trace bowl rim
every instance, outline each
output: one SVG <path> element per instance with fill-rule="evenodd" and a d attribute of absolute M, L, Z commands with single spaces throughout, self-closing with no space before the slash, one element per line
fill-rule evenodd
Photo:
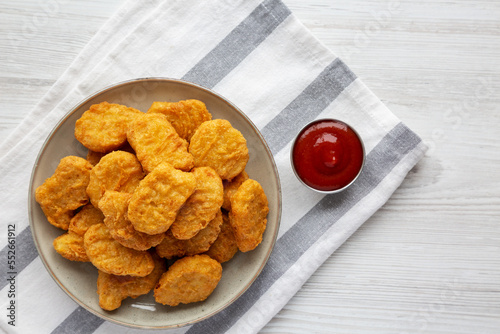
<path fill-rule="evenodd" d="M 207 319 L 219 313 L 232 304 L 246 292 L 259 276 L 266 265 L 275 246 L 279 233 L 282 215 L 282 191 L 280 178 L 278 169 L 272 152 L 259 129 L 243 111 L 228 99 L 213 90 L 185 80 L 166 77 L 140 77 L 121 81 L 108 85 L 98 90 L 76 103 L 56 124 L 46 137 L 37 155 L 33 165 L 29 181 L 28 194 L 28 212 L 29 224 L 32 236 L 37 252 L 50 276 L 67 295 L 80 306 L 94 315 L 106 321 L 130 328 L 145 329 L 167 329 L 178 328 L 194 324 Z M 202 91 L 224 101 L 244 119 L 256 134 L 259 141 L 264 147 L 272 166 L 275 177 L 274 179 L 277 192 L 277 209 L 274 217 L 276 226 L 274 234 L 271 240 L 271 245 L 265 254 L 263 261 L 250 281 L 235 295 L 220 307 L 209 313 L 197 318 L 177 324 L 158 326 L 139 325 L 132 323 L 124 322 L 98 312 L 72 294 L 56 276 L 42 252 L 37 236 L 35 234 L 33 205 L 35 204 L 34 195 L 34 180 L 39 164 L 40 160 L 52 139 L 54 135 L 70 116 L 87 103 L 103 94 L 115 89 L 128 85 L 137 84 L 143 82 L 154 82 L 156 81 L 186 85 Z"/>
<path fill-rule="evenodd" d="M 362 138 L 355 128 L 348 123 L 342 120 L 335 118 L 329 117 L 325 117 L 312 120 L 302 127 L 297 133 L 292 143 L 290 151 L 290 162 L 294 173 L 297 179 L 306 187 L 318 193 L 325 194 L 332 194 L 339 193 L 345 190 L 351 186 L 358 178 L 362 172 L 363 168 L 365 164 L 366 156 L 365 146 Z M 311 186 L 304 182 L 296 170 L 294 161 L 293 156 L 296 143 L 301 134 L 308 128 L 313 125 L 325 121 L 329 121 L 338 122 L 344 124 L 354 132 L 359 141 L 361 145 L 362 151 L 362 162 L 358 172 L 354 178 L 347 184 L 341 188 L 330 190 L 323 190 L 317 189 Z"/>

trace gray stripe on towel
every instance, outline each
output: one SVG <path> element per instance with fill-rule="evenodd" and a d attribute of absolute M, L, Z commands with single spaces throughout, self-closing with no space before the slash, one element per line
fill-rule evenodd
<path fill-rule="evenodd" d="M 15 263 L 13 271 L 16 275 L 29 265 L 38 255 L 36 247 L 33 240 L 30 227 L 29 226 L 17 234 L 15 241 Z M 0 274 L 0 290 L 4 288 L 8 283 L 7 278 L 10 272 L 13 272 L 7 268 L 6 270 L 2 270 Z M 8 264 L 9 244 L 0 251 L 0 258 L 4 261 L 3 263 Z"/>
<path fill-rule="evenodd" d="M 277 242 L 268 262 L 261 273 L 247 291 L 223 311 L 204 321 L 193 325 L 189 330 L 187 334 L 204 333 L 221 333 L 232 327 L 258 300 L 300 257 L 324 233 L 354 206 L 374 189 L 393 169 L 401 160 L 421 142 L 420 138 L 403 124 L 399 123 L 395 128 L 390 131 L 368 155 L 362 174 L 350 188 L 340 194 L 327 195 L 284 234 Z"/>
<path fill-rule="evenodd" d="M 322 71 L 315 80 L 310 83 L 292 102 L 262 129 L 262 134 L 274 154 L 280 151 L 284 146 L 290 142 L 303 126 L 315 119 L 317 115 L 336 99 L 340 93 L 356 79 L 355 75 L 341 60 L 337 58 Z"/>
<path fill-rule="evenodd" d="M 192 82 L 211 89 L 229 73 L 263 41 L 291 14 L 290 10 L 279 0 L 265 0 L 225 38 L 197 64 L 188 72 L 181 79 Z"/>
<path fill-rule="evenodd" d="M 63 334 L 82 334 L 93 333 L 104 321 L 104 320 L 89 312 L 80 306 L 73 311 L 58 327 L 56 327 L 52 333 Z"/>

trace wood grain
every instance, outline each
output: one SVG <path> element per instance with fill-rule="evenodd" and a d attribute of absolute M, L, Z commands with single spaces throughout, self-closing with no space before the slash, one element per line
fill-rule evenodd
<path fill-rule="evenodd" d="M 411 172 L 389 201 L 322 265 L 303 287 L 261 332 L 264 333 L 498 333 L 500 329 L 500 171 L 500 135 L 500 3 L 496 1 L 379 1 L 283 0 L 318 39 L 343 59 L 389 108 L 428 143 L 431 149 L 427 155 Z M 0 6 L 0 141 L 4 140 L 64 71 L 83 47 L 121 4 L 121 0 L 62 1 L 4 0 Z"/>

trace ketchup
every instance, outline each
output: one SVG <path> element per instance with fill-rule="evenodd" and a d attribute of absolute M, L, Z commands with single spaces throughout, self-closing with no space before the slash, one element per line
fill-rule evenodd
<path fill-rule="evenodd" d="M 305 127 L 299 134 L 296 139 L 292 149 L 292 161 L 296 174 L 304 183 L 310 187 L 320 191 L 334 191 L 343 188 L 351 183 L 357 177 L 361 170 L 364 159 L 364 151 L 362 142 L 356 132 L 346 124 L 340 121 L 331 119 L 322 119 L 314 122 Z"/>

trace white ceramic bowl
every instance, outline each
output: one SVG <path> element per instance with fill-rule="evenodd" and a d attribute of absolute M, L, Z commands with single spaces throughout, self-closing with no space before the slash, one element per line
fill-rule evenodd
<path fill-rule="evenodd" d="M 245 290 L 252 284 L 262 270 L 272 251 L 278 232 L 281 214 L 281 192 L 278 172 L 271 152 L 259 131 L 244 113 L 231 103 L 216 93 L 200 86 L 180 80 L 157 78 L 146 78 L 123 82 L 104 89 L 89 97 L 64 116 L 47 138 L 38 156 L 32 172 L 29 193 L 30 224 L 34 240 L 40 256 L 47 270 L 61 288 L 80 305 L 92 313 L 106 320 L 127 326 L 141 328 L 168 328 L 184 326 L 203 320 L 221 311 L 242 295 Z M 260 182 L 268 198 L 270 208 L 267 226 L 262 242 L 255 250 L 245 253 L 240 252 L 231 260 L 223 264 L 223 276 L 217 287 L 206 301 L 174 307 L 166 306 L 156 303 L 152 293 L 134 299 L 126 298 L 119 309 L 111 312 L 102 310 L 99 306 L 96 290 L 97 271 L 93 264 L 69 261 L 58 254 L 54 249 L 52 243 L 55 238 L 65 232 L 48 223 L 40 207 L 35 200 L 35 189 L 53 174 L 61 158 L 69 155 L 86 156 L 87 150 L 74 137 L 75 122 L 91 105 L 105 101 L 127 105 L 146 112 L 154 101 L 176 101 L 193 98 L 204 102 L 214 118 L 226 119 L 243 134 L 247 141 L 250 157 L 246 170 L 250 177 Z"/>

